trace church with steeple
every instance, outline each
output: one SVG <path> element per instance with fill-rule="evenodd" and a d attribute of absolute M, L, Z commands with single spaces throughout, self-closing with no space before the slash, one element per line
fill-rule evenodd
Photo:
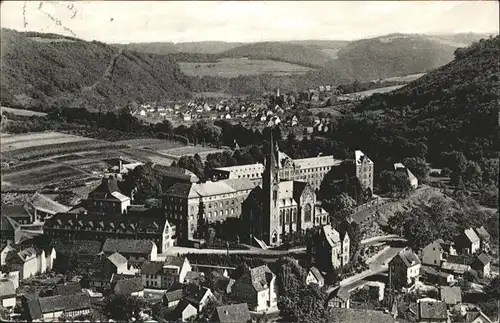
<path fill-rule="evenodd" d="M 286 160 L 275 144 L 271 130 L 270 150 L 266 157 L 261 184 L 254 188 L 242 204 L 241 214 L 242 226 L 242 241 L 249 243 L 263 243 L 268 246 L 281 246 L 292 233 L 305 234 L 305 230 L 314 227 L 327 224 L 328 220 L 328 213 L 316 205 L 316 195 L 313 187 L 306 181 L 291 180 L 289 176 L 282 178 L 283 172 L 281 168 L 287 167 L 284 162 Z"/>

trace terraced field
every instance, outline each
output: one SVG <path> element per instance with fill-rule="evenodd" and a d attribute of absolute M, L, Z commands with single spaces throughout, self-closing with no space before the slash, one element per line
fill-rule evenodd
<path fill-rule="evenodd" d="M 70 166 L 64 165 L 53 164 L 45 167 L 39 167 L 12 173 L 2 176 L 2 183 L 12 187 L 19 187 L 28 186 L 32 187 L 43 186 L 63 181 L 73 180 L 79 178 L 89 177 L 90 175 L 87 173 Z"/>
<path fill-rule="evenodd" d="M 89 142 L 94 140 L 78 136 L 77 136 L 54 132 L 47 132 L 43 133 L 35 133 L 19 135 L 2 134 L 0 138 L 0 151 L 3 153 L 22 149 L 26 149 L 28 150 L 35 147 L 50 145 L 60 145 L 65 146 L 62 144 L 75 143 L 85 141 Z"/>

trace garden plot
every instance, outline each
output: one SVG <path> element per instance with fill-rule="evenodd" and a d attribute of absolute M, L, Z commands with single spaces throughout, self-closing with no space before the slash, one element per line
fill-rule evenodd
<path fill-rule="evenodd" d="M 1 152 L 11 152 L 16 150 L 25 149 L 30 149 L 41 146 L 74 143 L 86 141 L 88 142 L 90 140 L 88 138 L 66 134 L 55 132 L 46 132 L 42 133 L 34 133 L 18 135 L 2 135 L 0 140 L 1 142 L 0 148 Z"/>
<path fill-rule="evenodd" d="M 2 178 L 2 182 L 6 182 L 12 186 L 42 186 L 55 183 L 87 177 L 89 176 L 89 174 L 70 166 L 64 165 L 57 165 L 55 163 L 53 167 L 41 167 L 28 170 L 5 175 Z"/>

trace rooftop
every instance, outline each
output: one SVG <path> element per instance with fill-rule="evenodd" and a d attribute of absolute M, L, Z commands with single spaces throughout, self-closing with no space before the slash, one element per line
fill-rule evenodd
<path fill-rule="evenodd" d="M 16 290 L 13 282 L 9 280 L 5 280 L 4 279 L 0 280 L 0 300 L 3 299 L 7 298 L 16 297 Z"/>
<path fill-rule="evenodd" d="M 216 308 L 217 318 L 218 318 L 218 322 L 223 323 L 244 322 L 248 322 L 251 318 L 247 303 L 239 303 L 241 304 L 236 304 L 224 306 L 220 306 Z"/>
<path fill-rule="evenodd" d="M 440 295 L 441 301 L 442 301 L 449 305 L 454 305 L 460 303 L 462 303 L 462 297 L 461 288 L 458 286 L 452 286 L 454 287 L 446 286 L 441 286 L 440 289 Z"/>
<path fill-rule="evenodd" d="M 150 240 L 114 239 L 106 239 L 103 246 L 102 250 L 105 254 L 110 253 L 118 252 L 123 255 L 130 254 L 142 255 L 151 253 L 155 244 Z"/>
<path fill-rule="evenodd" d="M 37 193 L 36 192 L 31 201 L 31 205 L 36 209 L 51 214 L 61 213 L 64 212 L 68 212 L 71 208 L 63 205 L 41 194 Z"/>
<path fill-rule="evenodd" d="M 447 307 L 445 302 L 437 301 L 420 301 L 418 304 L 419 311 L 418 315 L 421 320 L 433 320 L 439 319 L 439 320 L 448 318 Z"/>
<path fill-rule="evenodd" d="M 140 292 L 144 290 L 142 283 L 142 278 L 140 277 L 135 277 L 131 278 L 128 278 L 117 280 L 113 290 L 115 294 L 120 295 L 129 295 L 133 293 Z"/>
<path fill-rule="evenodd" d="M 163 267 L 163 262 L 155 261 L 156 262 L 147 261 L 143 263 L 141 270 L 141 274 L 150 275 L 156 275 L 162 271 Z"/>
<path fill-rule="evenodd" d="M 341 308 L 331 308 L 330 312 L 339 322 L 348 323 L 358 323 L 362 322 L 379 323 L 387 323 L 396 322 L 390 314 L 386 314 L 380 311 L 370 310 L 353 309 Z"/>

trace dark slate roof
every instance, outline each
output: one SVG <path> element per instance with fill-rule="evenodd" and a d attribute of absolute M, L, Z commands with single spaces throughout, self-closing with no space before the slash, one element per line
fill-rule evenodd
<path fill-rule="evenodd" d="M 184 257 L 170 256 L 166 256 L 164 261 L 164 265 L 167 266 L 176 266 L 180 268 L 182 268 L 183 265 L 186 258 Z"/>
<path fill-rule="evenodd" d="M 32 218 L 32 216 L 26 205 L 2 205 L 1 208 L 1 214 L 4 216 L 8 216 L 12 218 L 13 219 L 28 219 L 28 220 Z"/>
<path fill-rule="evenodd" d="M 204 275 L 202 272 L 192 271 L 188 271 L 185 276 L 185 280 L 187 283 L 204 281 Z"/>
<path fill-rule="evenodd" d="M 58 295 L 70 295 L 77 294 L 82 292 L 82 288 L 80 282 L 67 282 L 69 283 L 55 285 L 57 286 L 55 290 Z"/>
<path fill-rule="evenodd" d="M 39 298 L 38 300 L 40 305 L 41 313 L 49 313 L 62 310 L 67 311 L 72 311 L 86 309 L 91 309 L 90 298 L 87 293 L 78 293 L 80 294 L 66 295 L 59 295 L 48 297 Z"/>
<path fill-rule="evenodd" d="M 133 277 L 135 278 L 122 279 L 118 280 L 115 285 L 114 288 L 114 293 L 118 295 L 129 295 L 133 293 L 142 291 L 144 290 L 141 277 Z"/>
<path fill-rule="evenodd" d="M 68 212 L 71 208 L 61 204 L 41 194 L 37 193 L 35 193 L 35 194 L 31 199 L 31 204 L 35 209 L 52 214 L 54 214 L 62 212 Z"/>
<path fill-rule="evenodd" d="M 189 284 L 185 286 L 184 291 L 184 298 L 192 304 L 198 306 L 205 295 L 211 290 L 207 288 L 199 285 L 193 284 Z"/>
<path fill-rule="evenodd" d="M 53 239 L 51 245 L 56 251 L 56 253 L 67 254 L 95 255 L 98 255 L 100 252 L 102 243 L 98 241 L 86 240 L 81 240 L 69 241 L 59 240 Z"/>
<path fill-rule="evenodd" d="M 440 295 L 441 301 L 442 301 L 449 305 L 453 305 L 455 304 L 462 303 L 461 287 L 457 286 L 452 286 L 454 287 L 446 286 L 441 286 L 440 289 Z"/>
<path fill-rule="evenodd" d="M 483 253 L 482 253 L 477 256 L 477 260 L 485 266 L 490 263 L 491 263 L 491 259 L 487 254 Z"/>
<path fill-rule="evenodd" d="M 0 280 L 0 299 L 10 298 L 12 297 L 16 297 L 16 291 L 13 282 L 9 280 Z"/>
<path fill-rule="evenodd" d="M 223 323 L 227 323 L 240 322 L 244 323 L 249 321 L 251 318 L 247 303 L 239 303 L 241 304 L 236 304 L 224 306 L 220 306 L 216 308 L 217 318 L 218 318 L 218 322 Z"/>
<path fill-rule="evenodd" d="M 187 198 L 188 197 L 191 190 L 192 183 L 176 183 L 168 189 L 167 190 L 164 194 L 165 195 L 181 197 Z"/>
<path fill-rule="evenodd" d="M 407 248 L 406 248 L 402 250 L 401 250 L 398 255 L 402 260 L 404 264 L 408 267 L 416 265 L 421 263 L 418 257 L 411 249 Z"/>
<path fill-rule="evenodd" d="M 320 272 L 319 271 L 316 267 L 312 267 L 309 269 L 310 271 L 319 283 L 324 283 L 324 279 Z"/>
<path fill-rule="evenodd" d="M 387 323 L 396 322 L 390 314 L 386 314 L 380 311 L 366 310 L 355 309 L 339 308 L 332 308 L 328 311 L 340 322 L 347 323 L 362 323 L 366 322 L 375 323 Z"/>
<path fill-rule="evenodd" d="M 484 226 L 482 226 L 480 227 L 475 229 L 476 233 L 482 241 L 483 240 L 488 240 L 490 239 L 490 235 L 487 231 Z"/>
<path fill-rule="evenodd" d="M 109 196 L 114 192 L 120 192 L 116 178 L 112 177 L 108 177 L 110 178 L 103 178 L 103 179 L 100 185 L 93 190 L 89 195 L 90 196 L 94 197 L 105 198 Z"/>
<path fill-rule="evenodd" d="M 106 239 L 102 247 L 102 251 L 107 254 L 111 253 L 118 252 L 123 255 L 128 254 L 146 255 L 151 253 L 154 243 L 150 240 L 143 240 L 121 239 Z"/>
<path fill-rule="evenodd" d="M 420 319 L 425 320 L 440 319 L 444 319 L 448 318 L 447 307 L 446 302 L 436 301 L 432 302 L 428 301 L 422 301 L 418 303 L 419 311 L 418 315 Z"/>
<path fill-rule="evenodd" d="M 446 257 L 446 261 L 450 263 L 460 264 L 465 265 L 471 265 L 474 261 L 474 257 L 469 255 L 450 255 Z"/>
<path fill-rule="evenodd" d="M 66 226 L 68 226 L 74 230 L 85 231 L 97 231 L 98 227 L 102 231 L 138 233 L 143 232 L 147 232 L 161 234 L 166 222 L 165 218 L 155 218 L 153 219 L 145 217 L 126 216 L 116 215 L 109 215 L 103 216 L 99 214 L 82 214 L 58 213 L 44 223 L 44 230 L 49 229 L 62 229 Z"/>
<path fill-rule="evenodd" d="M 155 261 L 156 262 L 149 261 L 145 261 L 147 262 L 144 262 L 141 268 L 141 274 L 152 275 L 156 275 L 162 271 L 163 267 L 163 264 L 164 263 Z"/>
<path fill-rule="evenodd" d="M 274 275 L 271 271 L 266 265 L 264 265 L 250 269 L 249 267 L 245 266 L 243 275 L 238 280 L 245 281 L 249 281 L 257 292 L 264 290 L 268 288 Z"/>
<path fill-rule="evenodd" d="M 42 317 L 42 311 L 40 307 L 40 303 L 38 297 L 35 295 L 26 295 L 25 293 L 24 297 L 25 301 L 25 306 L 23 303 L 23 309 L 26 316 L 32 320 L 38 319 Z"/>
<path fill-rule="evenodd" d="M 486 322 L 492 322 L 490 318 L 489 318 L 480 310 L 476 308 L 477 309 L 472 310 L 468 310 L 465 316 L 465 322 L 468 323 L 474 322 L 477 318 L 481 316 L 485 317 Z M 487 321 L 486 319 L 487 317 Z"/>
<path fill-rule="evenodd" d="M 1 214 L 0 225 L 0 230 L 3 231 L 18 231 L 20 230 L 20 226 L 18 222 L 8 216 L 3 215 L 3 213 Z"/>
<path fill-rule="evenodd" d="M 167 301 L 168 302 L 172 302 L 181 300 L 183 296 L 183 289 L 177 289 L 175 290 L 166 292 L 164 295 L 164 296 Z"/>
<path fill-rule="evenodd" d="M 307 182 L 299 181 L 294 181 L 293 184 L 293 197 L 295 201 L 298 201 L 300 198 L 303 192 L 307 186 Z"/>

